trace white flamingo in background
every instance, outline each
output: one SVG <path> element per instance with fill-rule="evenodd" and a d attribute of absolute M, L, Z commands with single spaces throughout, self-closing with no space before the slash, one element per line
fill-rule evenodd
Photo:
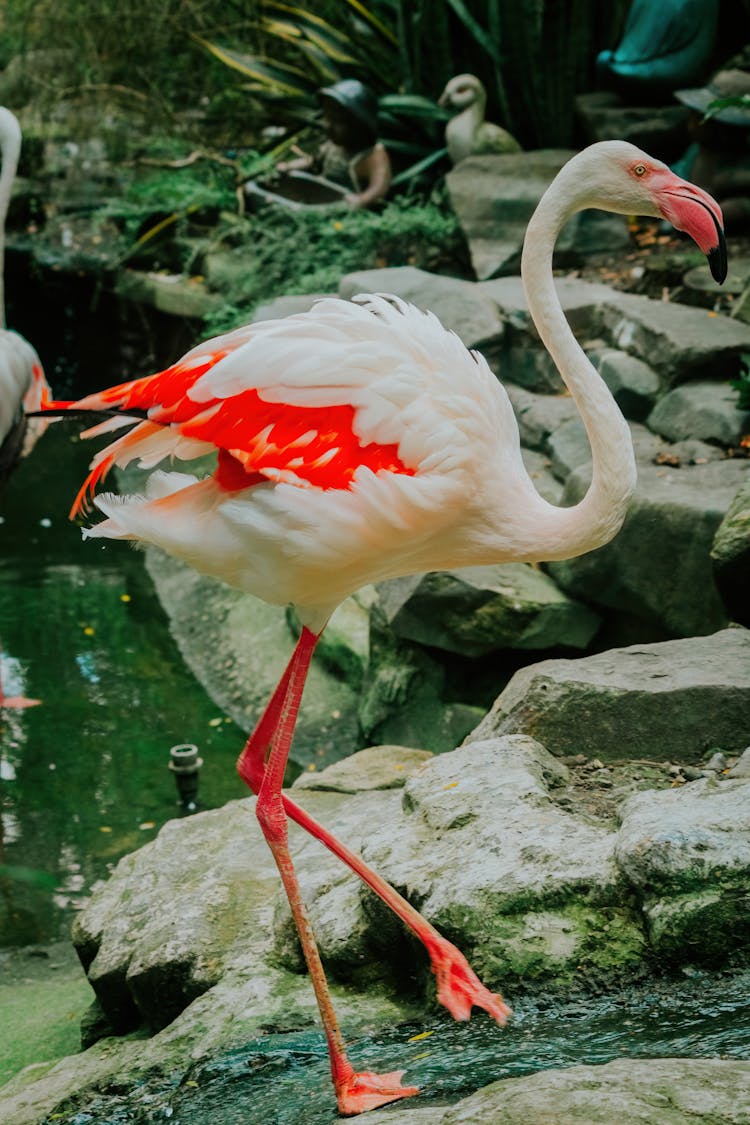
<path fill-rule="evenodd" d="M 4 293 L 4 265 L 5 223 L 21 146 L 21 130 L 16 118 L 6 107 L 0 107 L 0 157 L 2 164 L 0 172 L 0 482 L 7 477 L 19 458 L 28 453 L 47 424 L 41 418 L 27 419 L 24 413 L 39 409 L 49 397 L 49 390 L 40 361 L 34 348 L 19 334 L 6 328 Z M 0 682 L 0 708 L 23 708 L 40 702 L 23 696 L 5 696 Z"/>
<path fill-rule="evenodd" d="M 521 146 L 512 134 L 500 126 L 485 120 L 485 113 L 487 97 L 484 84 L 473 74 L 460 74 L 448 81 L 437 103 L 457 111 L 446 125 L 445 136 L 449 157 L 454 166 L 470 155 L 485 154 L 500 154 L 518 152 Z"/>
<path fill-rule="evenodd" d="M 0 475 L 5 476 L 10 471 L 18 457 L 27 452 L 44 427 L 44 422 L 39 418 L 26 422 L 25 414 L 39 409 L 50 393 L 38 355 L 35 350 L 22 336 L 6 327 L 4 285 L 5 224 L 21 147 L 21 130 L 16 117 L 6 108 L 0 106 L 0 158 L 2 162 L 0 173 Z"/>
<path fill-rule="evenodd" d="M 480 354 L 470 352 L 432 316 L 390 296 L 360 296 L 352 302 L 324 298 L 305 314 L 254 324 L 200 344 L 167 370 L 52 408 L 109 413 L 87 436 L 131 427 L 96 456 L 72 512 L 87 510 L 95 488 L 110 468 L 138 460 L 143 467 L 218 450 L 217 468 L 203 481 L 183 473 L 155 471 L 141 496 L 99 495 L 94 502 L 106 518 L 83 534 L 155 544 L 199 570 L 275 604 L 294 603 L 303 625 L 291 662 L 238 760 L 239 773 L 257 795 L 256 814 L 280 871 L 312 979 L 329 1048 L 339 1112 L 348 1116 L 418 1092 L 401 1084 L 402 1073 L 355 1073 L 347 1058 L 287 842 L 288 817 L 317 837 L 385 901 L 425 945 L 437 982 L 438 998 L 457 1019 L 467 1019 L 475 1005 L 503 1024 L 510 1009 L 479 981 L 462 955 L 368 866 L 282 792 L 283 777 L 306 674 L 318 638 L 335 606 L 362 585 L 398 575 L 478 564 L 569 558 L 610 541 L 624 519 L 636 478 L 631 433 L 609 392 L 567 325 L 554 286 L 551 265 L 555 237 L 571 214 L 586 207 L 666 218 L 696 239 L 718 281 L 727 273 L 721 211 L 712 198 L 627 142 L 601 142 L 576 155 L 557 175 L 530 222 L 521 265 L 531 315 L 585 421 L 592 450 L 594 479 L 585 497 L 575 507 L 557 508 L 539 496 L 522 463 L 517 424 L 506 393 Z"/>

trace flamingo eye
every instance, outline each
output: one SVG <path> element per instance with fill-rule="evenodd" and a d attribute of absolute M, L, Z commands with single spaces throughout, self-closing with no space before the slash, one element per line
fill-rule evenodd
<path fill-rule="evenodd" d="M 638 177 L 642 177 L 647 171 L 645 164 L 640 163 L 635 165 L 633 169 L 634 174 Z"/>

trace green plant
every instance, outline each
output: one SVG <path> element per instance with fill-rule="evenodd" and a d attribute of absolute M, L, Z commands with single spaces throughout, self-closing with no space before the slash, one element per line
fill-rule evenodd
<path fill-rule="evenodd" d="M 738 395 L 738 404 L 740 409 L 750 411 L 750 353 L 742 353 L 741 358 L 742 368 L 737 378 L 729 382 Z"/>
<path fill-rule="evenodd" d="M 466 248 L 458 222 L 450 208 L 439 199 L 426 202 L 395 200 L 379 211 L 290 212 L 268 207 L 244 220 L 226 224 L 223 238 L 233 247 L 220 255 L 223 261 L 212 273 L 212 281 L 223 293 L 226 301 L 210 318 L 206 326 L 211 333 L 230 329 L 248 317 L 256 305 L 286 293 L 336 293 L 341 276 L 355 270 L 387 266 L 414 265 L 435 271 L 448 270 L 453 273 L 468 272 Z"/>

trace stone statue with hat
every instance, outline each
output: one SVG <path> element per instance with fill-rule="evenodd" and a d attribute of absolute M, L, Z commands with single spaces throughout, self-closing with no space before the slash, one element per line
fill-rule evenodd
<path fill-rule="evenodd" d="M 278 164 L 277 171 L 288 172 L 299 170 L 312 172 L 346 188 L 345 200 L 351 208 L 366 208 L 383 198 L 389 189 L 392 177 L 390 157 L 384 146 L 377 138 L 377 98 L 369 88 L 356 79 L 345 79 L 318 91 L 318 98 L 323 114 L 327 135 L 314 155 L 299 151 L 296 159 Z"/>

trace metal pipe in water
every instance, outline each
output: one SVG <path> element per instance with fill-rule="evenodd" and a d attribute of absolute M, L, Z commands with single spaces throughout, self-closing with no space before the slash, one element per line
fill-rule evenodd
<path fill-rule="evenodd" d="M 179 744 L 170 748 L 170 759 L 168 768 L 173 772 L 181 805 L 184 811 L 191 813 L 196 811 L 200 771 L 204 761 L 199 755 L 197 746 L 193 744 Z"/>

